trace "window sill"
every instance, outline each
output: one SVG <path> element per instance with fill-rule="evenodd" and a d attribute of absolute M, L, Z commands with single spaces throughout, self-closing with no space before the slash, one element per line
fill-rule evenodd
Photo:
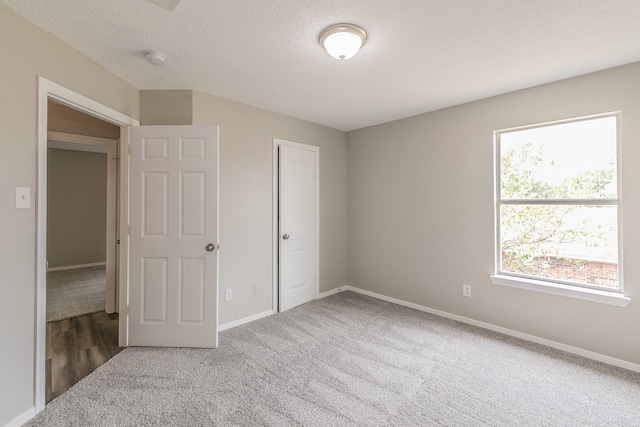
<path fill-rule="evenodd" d="M 568 285 L 509 276 L 503 275 L 491 275 L 490 278 L 493 284 L 512 287 L 522 289 L 567 297 L 622 307 L 627 307 L 631 301 L 630 297 L 625 297 L 623 294 L 586 288 L 580 288 Z"/>

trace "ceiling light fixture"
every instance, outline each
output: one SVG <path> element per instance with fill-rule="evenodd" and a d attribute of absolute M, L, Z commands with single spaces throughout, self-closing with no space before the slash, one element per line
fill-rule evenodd
<path fill-rule="evenodd" d="M 155 65 L 164 65 L 166 62 L 166 57 L 163 53 L 152 51 L 150 51 L 146 53 L 145 57 L 147 61 L 148 62 Z"/>
<path fill-rule="evenodd" d="M 330 26 L 322 31 L 319 41 L 326 51 L 333 57 L 340 60 L 348 59 L 354 56 L 364 44 L 367 38 L 367 33 L 360 27 L 356 25 L 343 23 Z"/>

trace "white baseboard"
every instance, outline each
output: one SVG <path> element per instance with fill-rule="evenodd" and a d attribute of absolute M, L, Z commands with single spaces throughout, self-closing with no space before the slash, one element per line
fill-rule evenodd
<path fill-rule="evenodd" d="M 272 310 L 267 311 L 250 316 L 234 321 L 219 325 L 218 330 L 219 332 L 223 331 L 266 317 L 276 313 Z M 340 292 L 347 289 L 348 285 L 344 284 L 337 288 L 319 294 L 315 299 L 320 299 Z"/>
<path fill-rule="evenodd" d="M 461 322 L 536 343 L 591 359 L 637 372 L 640 372 L 640 364 L 637 364 L 576 347 L 524 333 L 458 315 L 390 297 L 355 287 L 351 285 L 347 285 L 340 288 L 342 290 L 349 290 L 393 303 Z"/>
<path fill-rule="evenodd" d="M 5 427 L 19 427 L 21 426 L 33 418 L 36 414 L 35 407 L 33 407 L 28 410 L 22 414 L 5 424 Z"/>
<path fill-rule="evenodd" d="M 226 331 L 228 329 L 234 328 L 237 326 L 243 325 L 250 322 L 275 314 L 274 310 L 268 310 L 258 314 L 229 322 L 221 324 L 223 325 L 218 325 L 218 332 Z M 324 298 L 342 291 L 346 289 L 347 284 L 345 283 L 344 285 L 326 292 L 323 292 L 316 297 L 316 299 Z"/>
<path fill-rule="evenodd" d="M 224 324 L 218 325 L 218 330 L 219 332 L 254 321 L 274 314 L 273 310 L 269 310 L 250 316 L 230 322 Z"/>
<path fill-rule="evenodd" d="M 320 293 L 316 298 L 317 299 L 321 299 L 335 294 L 343 291 L 347 289 L 349 284 L 345 283 L 338 287 L 328 291 Z"/>
<path fill-rule="evenodd" d="M 91 267 L 101 266 L 105 266 L 107 262 L 99 262 L 95 263 L 92 263 L 77 265 L 64 266 L 47 268 L 47 272 L 58 271 L 77 269 Z"/>
<path fill-rule="evenodd" d="M 218 331 L 221 332 L 259 319 L 275 314 L 274 310 L 269 310 L 264 312 L 234 321 L 219 325 L 218 327 Z M 340 292 L 347 289 L 348 285 L 344 284 L 336 288 L 319 294 L 315 299 L 320 299 Z"/>

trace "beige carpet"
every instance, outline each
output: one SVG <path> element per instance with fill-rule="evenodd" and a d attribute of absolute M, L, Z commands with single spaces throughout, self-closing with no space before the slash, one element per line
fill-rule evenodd
<path fill-rule="evenodd" d="M 106 266 L 102 266 L 47 272 L 47 301 L 46 305 L 47 317 L 47 322 L 60 320 L 105 310 L 106 276 Z"/>
<path fill-rule="evenodd" d="M 29 425 L 48 426 L 340 426 L 363 425 L 374 426 L 640 426 L 640 375 L 562 352 L 350 292 L 345 292 L 220 333 L 220 346 L 217 350 L 140 348 L 127 348 L 52 403 Z"/>

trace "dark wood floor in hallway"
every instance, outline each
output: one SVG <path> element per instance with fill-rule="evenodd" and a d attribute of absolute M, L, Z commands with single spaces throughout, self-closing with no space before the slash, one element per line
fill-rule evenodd
<path fill-rule="evenodd" d="M 99 312 L 47 323 L 46 336 L 46 399 L 47 403 L 63 393 L 73 385 L 122 350 L 118 345 L 118 314 L 107 314 L 103 312 Z"/>

